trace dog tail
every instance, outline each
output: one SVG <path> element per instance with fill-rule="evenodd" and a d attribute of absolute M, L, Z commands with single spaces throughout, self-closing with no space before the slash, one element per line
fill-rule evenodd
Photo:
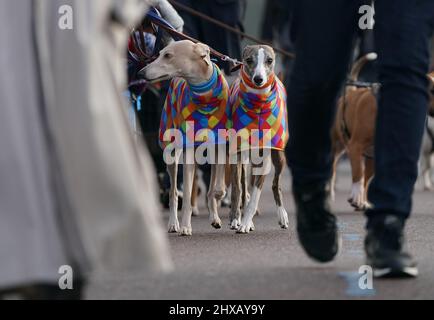
<path fill-rule="evenodd" d="M 359 75 L 361 71 L 366 64 L 367 62 L 376 60 L 377 58 L 377 54 L 374 52 L 373 52 L 365 55 L 355 62 L 352 68 L 350 76 L 350 81 L 357 81 L 359 77 Z"/>

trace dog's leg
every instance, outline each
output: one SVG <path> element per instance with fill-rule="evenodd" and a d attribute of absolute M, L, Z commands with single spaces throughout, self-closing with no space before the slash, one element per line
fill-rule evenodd
<path fill-rule="evenodd" d="M 249 166 L 245 164 L 242 164 L 241 167 L 241 179 L 242 195 L 242 199 L 241 208 L 245 209 L 250 199 L 249 186 L 248 180 L 249 182 L 250 180 L 248 176 L 248 172 Z"/>
<path fill-rule="evenodd" d="M 195 217 L 199 215 L 198 202 L 198 194 L 199 190 L 198 183 L 198 179 L 197 170 L 195 170 L 195 174 L 193 182 L 192 195 L 191 199 L 192 211 L 192 216 Z"/>
<path fill-rule="evenodd" d="M 363 209 L 369 209 L 371 206 L 368 199 L 368 191 L 369 185 L 374 175 L 375 170 L 375 166 L 374 159 L 370 158 L 366 158 L 365 161 L 365 176 L 364 180 L 365 202 L 365 208 Z"/>
<path fill-rule="evenodd" d="M 243 166 L 240 162 L 239 164 L 231 164 L 232 182 L 231 180 L 232 190 L 231 200 L 230 221 L 230 228 L 233 230 L 237 230 L 241 223 L 241 210 L 242 188 L 242 176 L 243 178 L 242 171 Z"/>
<path fill-rule="evenodd" d="M 351 143 L 351 140 L 348 146 L 348 155 L 350 159 L 352 172 L 352 181 L 353 183 L 352 188 L 351 195 L 348 201 L 356 210 L 363 210 L 365 203 L 364 177 L 364 164 L 363 157 L 364 147 L 359 143 Z"/>
<path fill-rule="evenodd" d="M 431 178 L 431 170 L 427 169 L 423 174 L 424 188 L 425 191 L 432 191 L 434 190 Z"/>
<path fill-rule="evenodd" d="M 192 236 L 192 229 L 191 222 L 192 212 L 191 199 L 193 188 L 193 184 L 195 173 L 195 164 L 188 163 L 187 161 L 184 161 L 183 170 L 183 184 L 184 194 L 182 212 L 182 218 L 180 234 L 183 236 Z"/>
<path fill-rule="evenodd" d="M 278 222 L 282 229 L 289 229 L 289 220 L 287 212 L 284 207 L 282 198 L 283 199 L 280 182 L 281 175 L 283 171 L 286 161 L 284 153 L 282 151 L 272 150 L 271 154 L 273 165 L 275 169 L 275 174 L 272 187 L 273 192 L 275 201 L 277 206 L 277 210 Z"/>
<path fill-rule="evenodd" d="M 260 171 L 268 172 L 270 167 L 271 160 L 271 156 L 269 155 L 264 158 L 263 164 L 258 166 L 253 166 L 253 176 L 254 180 L 253 189 L 250 199 L 244 213 L 241 224 L 237 232 L 242 234 L 246 234 L 255 229 L 253 222 L 253 218 L 257 211 L 260 198 L 265 180 L 266 174 L 261 174 L 255 173 L 255 169 L 261 168 Z"/>
<path fill-rule="evenodd" d="M 232 190 L 231 186 L 232 178 L 232 173 L 231 175 L 232 170 L 231 166 L 229 163 L 229 158 L 226 159 L 225 172 L 225 184 L 227 192 L 225 197 L 222 201 L 222 207 L 231 207 L 231 202 L 232 194 L 231 190 Z"/>
<path fill-rule="evenodd" d="M 179 232 L 180 228 L 179 223 L 177 211 L 178 211 L 178 194 L 177 183 L 178 165 L 178 161 L 175 161 L 175 163 L 167 166 L 167 170 L 169 175 L 170 181 L 169 205 L 170 215 L 169 214 L 168 230 L 169 233 L 175 233 Z"/>
<path fill-rule="evenodd" d="M 422 161 L 422 175 L 424 187 L 425 192 L 426 191 L 430 191 L 434 190 L 431 178 L 431 166 L 432 162 L 431 155 L 427 155 L 429 156 L 425 156 L 425 160 Z"/>
<path fill-rule="evenodd" d="M 332 176 L 330 182 L 330 197 L 333 202 L 336 200 L 336 188 L 337 172 L 337 168 L 339 161 L 342 156 L 344 152 L 343 150 L 335 150 L 334 155 L 333 165 L 332 172 Z"/>
<path fill-rule="evenodd" d="M 222 223 L 219 217 L 218 212 L 218 202 L 224 198 L 225 194 L 225 188 L 224 175 L 225 165 L 220 164 L 216 164 L 211 166 L 211 178 L 208 196 L 208 206 L 210 223 L 214 228 L 219 229 L 222 227 Z"/>

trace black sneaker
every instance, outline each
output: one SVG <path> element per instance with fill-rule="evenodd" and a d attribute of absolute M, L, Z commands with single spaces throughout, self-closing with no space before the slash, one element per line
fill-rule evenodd
<path fill-rule="evenodd" d="M 329 193 L 325 185 L 317 185 L 302 188 L 294 186 L 294 195 L 297 211 L 297 228 L 299 241 L 309 256 L 313 259 L 319 262 L 324 263 L 332 261 L 338 253 L 339 247 L 339 238 L 336 217 L 330 212 L 329 199 Z"/>
<path fill-rule="evenodd" d="M 379 278 L 412 278 L 418 275 L 417 265 L 409 253 L 403 252 L 404 235 L 403 237 L 404 222 L 394 215 L 387 215 L 383 217 L 378 217 L 369 229 L 365 241 L 365 248 L 367 256 L 367 264 L 373 268 L 374 277 Z"/>

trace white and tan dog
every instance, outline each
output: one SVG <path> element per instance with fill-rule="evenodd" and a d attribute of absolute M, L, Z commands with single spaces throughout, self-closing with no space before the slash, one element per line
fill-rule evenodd
<path fill-rule="evenodd" d="M 375 125 L 377 113 L 377 102 L 375 94 L 375 88 L 359 88 L 349 85 L 345 90 L 344 96 L 339 99 L 338 105 L 338 109 L 334 126 L 332 132 L 332 137 L 334 157 L 334 163 L 333 174 L 330 188 L 332 197 L 334 200 L 335 186 L 336 170 L 339 159 L 346 151 L 350 160 L 352 175 L 352 187 L 349 202 L 356 210 L 364 210 L 370 207 L 367 197 L 367 193 L 370 182 L 374 174 L 374 156 L 373 149 L 374 145 Z M 357 81 L 359 73 L 367 62 L 376 59 L 376 53 L 370 53 L 363 57 L 355 63 L 352 69 L 350 80 Z M 427 76 L 430 80 L 430 99 L 428 113 L 434 115 L 434 73 Z"/>
<path fill-rule="evenodd" d="M 289 225 L 288 215 L 284 207 L 280 183 L 280 178 L 286 162 L 284 151 L 289 136 L 287 123 L 286 94 L 285 88 L 274 72 L 275 64 L 275 52 L 270 46 L 247 46 L 243 52 L 243 65 L 239 79 L 235 81 L 231 88 L 230 99 L 230 110 L 232 125 L 237 133 L 244 131 L 251 135 L 254 131 L 259 132 L 255 145 L 252 140 L 244 146 L 238 145 L 235 151 L 239 155 L 249 153 L 253 177 L 253 189 L 242 217 L 241 212 L 242 193 L 245 197 L 248 192 L 241 187 L 248 184 L 244 180 L 247 176 L 245 170 L 246 166 L 239 159 L 237 164 L 231 164 L 232 180 L 232 205 L 230 215 L 230 227 L 240 233 L 248 233 L 254 229 L 253 218 L 258 209 L 260 198 L 267 172 L 272 163 L 275 169 L 274 181 L 272 187 L 277 208 L 278 221 L 281 228 L 288 229 Z M 256 163 L 251 157 L 253 148 L 259 152 L 260 163 Z"/>
<path fill-rule="evenodd" d="M 226 128 L 226 113 L 229 90 L 228 85 L 221 71 L 210 60 L 210 49 L 206 45 L 198 44 L 186 40 L 172 43 L 162 50 L 156 60 L 141 71 L 147 81 L 159 81 L 172 79 L 162 116 L 160 127 L 160 143 L 164 149 L 168 142 L 165 138 L 167 130 L 180 130 L 185 138 L 189 135 L 185 130 L 186 124 L 190 122 L 194 125 L 194 135 L 201 129 L 215 130 Z M 181 147 L 184 156 L 183 169 L 183 200 L 181 225 L 179 224 L 177 211 L 178 207 L 177 172 L 178 168 L 180 149 L 176 150 L 175 162 L 167 165 L 171 183 L 170 194 L 170 216 L 167 230 L 171 233 L 178 232 L 184 236 L 192 236 L 191 220 L 192 212 L 192 196 L 196 165 L 196 159 L 187 159 L 187 148 L 196 150 L 198 141 L 194 140 L 192 145 L 188 145 L 184 142 Z M 222 224 L 218 214 L 218 202 L 225 197 L 226 189 L 224 177 L 225 173 L 225 164 L 221 163 L 211 164 L 211 179 L 208 196 L 208 208 L 211 225 L 215 228 L 220 229 Z"/>

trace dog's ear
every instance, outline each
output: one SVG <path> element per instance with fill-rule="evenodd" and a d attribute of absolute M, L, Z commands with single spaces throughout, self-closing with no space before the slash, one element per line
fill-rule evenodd
<path fill-rule="evenodd" d="M 201 59 L 205 61 L 208 66 L 210 63 L 210 49 L 207 45 L 200 43 L 198 43 L 194 45 L 194 51 Z"/>

